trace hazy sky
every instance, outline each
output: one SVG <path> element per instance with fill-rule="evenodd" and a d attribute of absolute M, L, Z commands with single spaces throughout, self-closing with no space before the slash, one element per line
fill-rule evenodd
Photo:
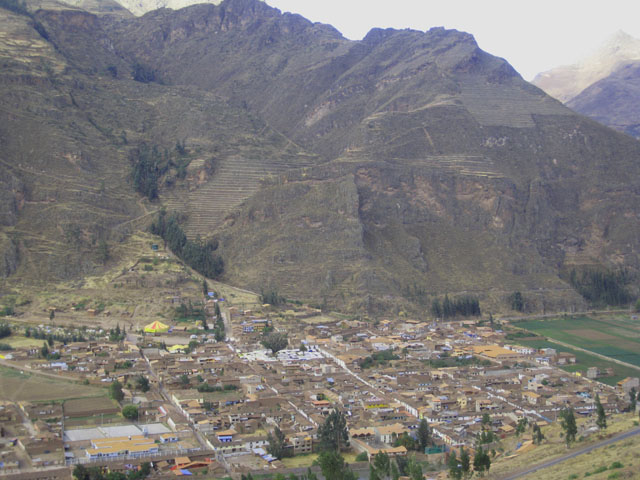
<path fill-rule="evenodd" d="M 424 31 L 436 25 L 468 32 L 474 35 L 480 47 L 491 54 L 507 59 L 525 79 L 530 80 L 538 73 L 559 65 L 571 64 L 587 55 L 618 30 L 623 30 L 636 38 L 640 38 L 640 1 L 634 0 L 443 0 L 266 0 L 268 4 L 282 10 L 300 14 L 312 21 L 332 24 L 347 38 L 359 40 L 373 27 L 411 28 Z"/>

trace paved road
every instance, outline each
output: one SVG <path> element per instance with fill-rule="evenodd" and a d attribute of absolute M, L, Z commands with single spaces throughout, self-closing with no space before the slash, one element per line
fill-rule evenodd
<path fill-rule="evenodd" d="M 513 474 L 509 474 L 505 477 L 500 477 L 500 480 L 515 480 L 537 471 L 554 466 L 565 461 L 590 452 L 594 450 L 639 434 L 640 434 L 640 426 L 631 430 L 616 435 L 608 439 L 603 440 L 594 444 L 569 453 L 561 457 L 529 467 L 528 469 Z"/>

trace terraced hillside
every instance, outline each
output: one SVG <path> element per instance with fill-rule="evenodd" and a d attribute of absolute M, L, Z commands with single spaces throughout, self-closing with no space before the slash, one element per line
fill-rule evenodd
<path fill-rule="evenodd" d="M 223 222 L 225 215 L 238 206 L 245 200 L 250 197 L 259 189 L 261 180 L 277 178 L 282 174 L 293 169 L 311 166 L 313 163 L 297 162 L 293 164 L 281 159 L 251 159 L 231 157 L 221 161 L 212 179 L 203 185 L 186 192 L 179 190 L 172 191 L 163 197 L 163 203 L 169 211 L 178 211 L 186 214 L 187 218 L 185 226 L 185 231 L 189 237 L 193 238 L 199 235 L 204 238 L 210 235 Z"/>

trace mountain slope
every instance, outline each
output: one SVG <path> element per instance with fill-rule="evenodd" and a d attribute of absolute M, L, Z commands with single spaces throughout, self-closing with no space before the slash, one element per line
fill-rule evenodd
<path fill-rule="evenodd" d="M 521 289 L 534 309 L 565 309 L 582 303 L 565 280 L 573 267 L 627 268 L 632 279 L 639 269 L 640 146 L 632 139 L 578 115 L 521 78 L 508 63 L 481 51 L 470 34 L 438 28 L 425 32 L 374 29 L 360 42 L 346 40 L 334 28 L 275 10 L 256 0 L 227 0 L 218 6 L 203 4 L 176 11 L 158 10 L 138 18 L 89 14 L 75 9 L 39 10 L 34 18 L 45 31 L 48 67 L 41 70 L 56 81 L 36 83 L 37 64 L 10 80 L 23 86 L 35 124 L 44 101 L 50 107 L 53 126 L 69 137 L 79 125 L 91 125 L 62 145 L 72 151 L 101 151 L 102 170 L 90 163 L 81 179 L 99 189 L 102 177 L 124 200 L 103 202 L 105 231 L 142 227 L 152 211 L 164 205 L 188 215 L 184 225 L 190 236 L 215 236 L 226 265 L 225 281 L 254 289 L 273 288 L 285 295 L 335 307 L 379 313 L 402 308 L 423 312 L 435 295 L 472 293 L 487 306 L 503 309 L 507 295 Z M 127 181 L 130 150 L 143 142 L 169 150 L 186 138 L 189 164 L 183 179 L 174 168 L 164 176 L 157 203 L 142 202 Z M 6 237 L 27 252 L 37 251 L 20 238 L 17 231 L 54 231 L 53 221 L 30 224 L 37 212 L 12 208 L 5 214 L 15 225 L 4 229 Z M 14 150 L 9 158 L 20 158 L 50 175 L 52 163 L 30 153 L 14 130 L 1 136 Z M 47 188 L 13 165 L 14 204 Z M 65 212 L 89 232 L 92 224 L 79 213 L 89 201 L 57 178 L 64 193 L 75 201 Z M 74 97 L 67 111 L 53 103 L 58 91 Z M 146 84 L 132 80 L 133 68 L 145 73 Z M 15 118 L 24 115 L 22 104 L 15 104 Z M 10 102 L 12 88 L 6 87 L 5 102 Z M 28 261 L 18 268 L 18 276 L 27 270 Z M 41 157 L 52 156 L 43 143 Z M 114 210 L 123 218 L 107 220 Z"/>
<path fill-rule="evenodd" d="M 188 163 L 186 178 L 180 180 L 175 169 L 169 169 L 160 186 L 161 196 L 176 195 L 176 191 L 195 190 L 212 175 L 211 168 L 233 155 L 244 154 L 266 160 L 288 158 L 301 152 L 262 122 L 209 93 L 195 89 L 134 81 L 130 74 L 136 59 L 118 56 L 100 26 L 102 22 L 115 21 L 119 16 L 98 16 L 57 3 L 54 8 L 39 11 L 32 17 L 0 11 L 0 61 L 5 65 L 0 75 L 0 168 L 3 200 L 0 215 L 3 228 L 0 237 L 0 273 L 28 283 L 59 279 L 73 279 L 101 268 L 100 242 L 117 243 L 137 229 L 146 227 L 161 203 L 144 200 L 134 190 L 131 180 L 131 156 L 143 143 L 173 154 L 176 143 L 185 141 L 189 155 L 180 161 Z"/>

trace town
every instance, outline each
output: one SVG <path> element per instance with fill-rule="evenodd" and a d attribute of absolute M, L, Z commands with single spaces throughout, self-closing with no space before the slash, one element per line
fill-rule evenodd
<path fill-rule="evenodd" d="M 421 478 L 446 478 L 448 460 L 458 452 L 488 452 L 489 457 L 521 454 L 543 441 L 545 428 L 565 413 L 595 419 L 599 408 L 607 415 L 635 408 L 635 393 L 640 387 L 638 377 L 626 377 L 613 387 L 597 381 L 598 369 L 590 368 L 585 376 L 568 372 L 558 367 L 575 364 L 576 356 L 550 348 L 538 349 L 519 345 L 517 339 L 509 340 L 500 325 L 478 320 L 447 321 L 419 320 L 400 317 L 371 321 L 323 315 L 320 310 L 300 305 L 262 305 L 253 310 L 244 310 L 209 291 L 199 306 L 203 320 L 171 325 L 155 320 L 136 332 L 133 328 L 63 327 L 47 324 L 31 327 L 10 326 L 31 338 L 42 338 L 42 347 L 21 347 L 2 352 L 0 366 L 21 376 L 34 375 L 67 380 L 72 384 L 108 389 L 109 396 L 70 399 L 65 401 L 4 402 L 0 409 L 1 437 L 0 472 L 22 478 L 65 478 L 96 466 L 110 472 L 140 471 L 144 465 L 145 474 L 190 475 L 204 472 L 212 478 L 250 478 L 257 474 L 313 474 L 311 458 L 321 449 L 328 423 L 344 421 L 347 433 L 338 449 L 357 475 L 369 475 L 369 462 L 380 456 L 395 460 L 411 479 L 410 466 L 419 461 Z M 520 437 L 516 450 L 504 452 L 504 441 Z M 187 316 L 190 303 L 176 308 Z"/>

